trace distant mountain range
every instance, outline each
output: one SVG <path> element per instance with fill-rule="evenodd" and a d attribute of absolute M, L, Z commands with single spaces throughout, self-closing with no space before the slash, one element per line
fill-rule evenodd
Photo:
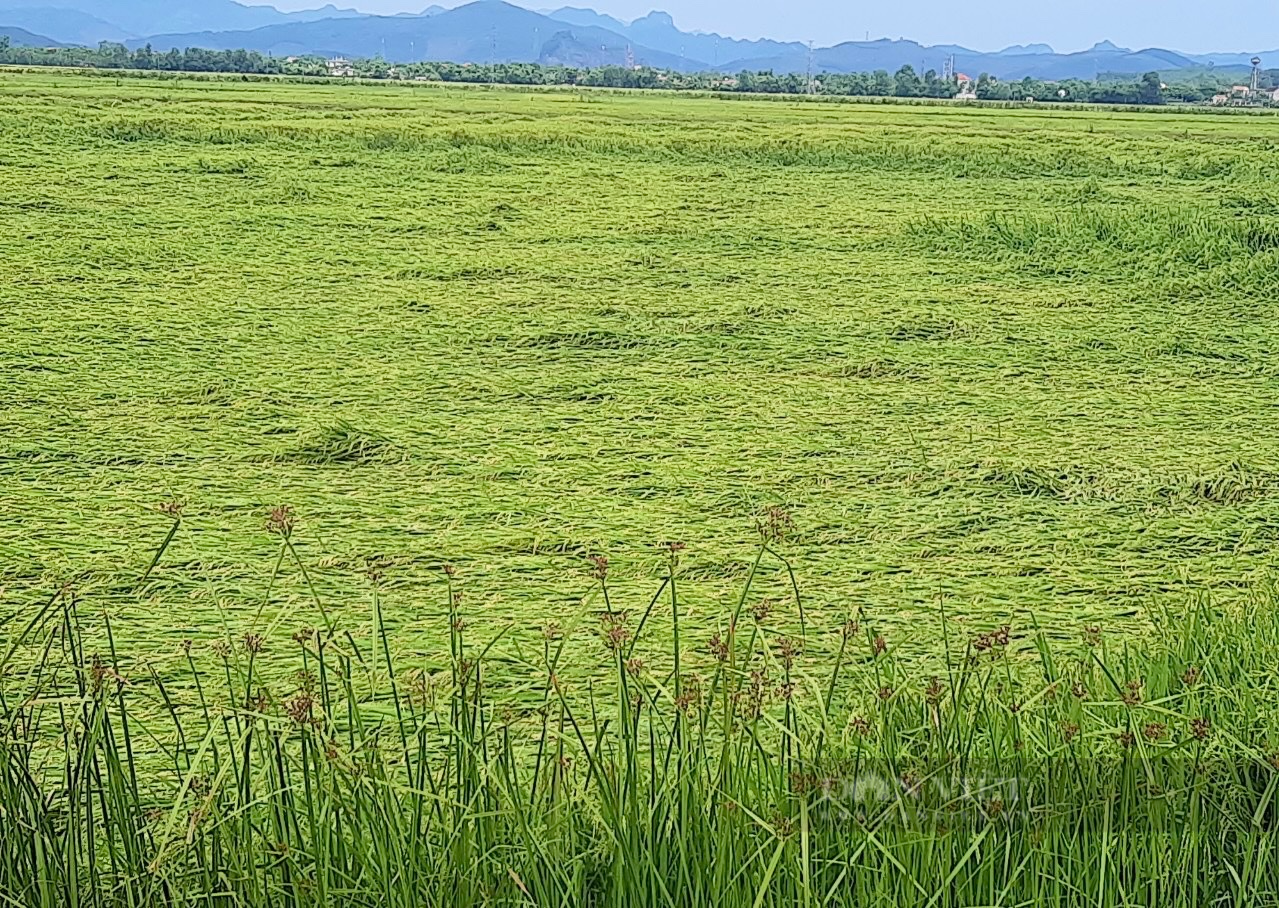
<path fill-rule="evenodd" d="M 545 13 L 550 18 L 576 26 L 591 26 L 611 31 L 624 37 L 634 45 L 654 48 L 702 63 L 702 69 L 727 69 L 736 61 L 793 55 L 806 55 L 808 47 L 797 42 L 784 43 L 765 39 L 753 41 L 725 37 L 716 34 L 681 32 L 668 13 L 656 11 L 629 23 L 586 9 L 565 7 Z"/>
<path fill-rule="evenodd" d="M 21 45 L 45 47 L 62 46 L 57 42 L 44 36 L 35 34 L 22 28 L 14 26 L 0 25 L 0 38 L 6 38 L 15 45 Z"/>
<path fill-rule="evenodd" d="M 0 24 L 47 23 L 47 27 L 37 27 L 31 30 L 66 43 L 78 43 L 146 37 L 153 34 L 248 29 L 288 22 L 306 22 L 320 19 L 343 18 L 359 18 L 361 14 L 354 10 L 342 10 L 332 5 L 296 13 L 285 13 L 268 6 L 245 5 L 229 0 L 0 0 Z"/>
<path fill-rule="evenodd" d="M 623 65 L 630 54 L 637 64 L 687 71 L 709 68 L 703 63 L 661 50 L 633 45 L 626 37 L 596 26 L 575 26 L 499 0 L 482 0 L 447 11 L 432 11 L 420 16 L 378 16 L 283 23 L 247 30 L 160 34 L 127 42 L 131 47 L 148 43 L 157 51 L 194 46 L 218 50 L 245 48 L 281 56 L 311 54 L 352 57 L 381 56 L 390 61 L 407 62 L 429 60 L 482 63 L 499 62 L 537 62 L 584 66 Z"/>
<path fill-rule="evenodd" d="M 1251 55 L 1229 55 L 1229 60 L 1208 56 L 1185 55 L 1162 49 L 1129 50 L 1104 41 L 1083 52 L 1060 54 L 1045 45 L 1013 47 L 994 53 L 985 53 L 958 46 L 924 46 L 912 41 L 884 39 L 870 42 L 849 42 L 814 50 L 812 56 L 812 70 L 845 73 L 883 69 L 892 72 L 907 63 L 922 71 L 931 68 L 940 71 L 947 56 L 953 56 L 956 70 L 974 76 L 984 72 L 1006 79 L 1036 78 L 1054 80 L 1073 78 L 1093 79 L 1100 73 L 1142 73 L 1151 71 L 1192 69 L 1203 66 L 1247 65 Z M 730 71 L 746 67 L 786 72 L 804 72 L 809 65 L 807 48 L 799 52 L 735 61 L 727 67 Z M 1269 55 L 1279 62 L 1279 51 Z"/>
<path fill-rule="evenodd" d="M 229 0 L 0 0 L 0 32 L 17 45 L 90 44 L 113 40 L 135 48 L 149 43 L 157 52 L 173 48 L 248 49 L 279 56 L 312 54 L 352 57 L 381 56 L 394 63 L 433 60 L 476 63 L 525 62 L 587 66 L 634 64 L 688 71 L 772 70 L 778 72 L 861 72 L 881 69 L 893 72 L 905 64 L 940 71 L 952 55 L 957 70 L 975 76 L 984 72 L 1006 79 L 1091 79 L 1102 73 L 1130 73 L 1210 67 L 1247 69 L 1253 53 L 1195 55 L 1157 48 L 1132 50 L 1104 41 L 1085 51 L 1063 54 L 1044 44 L 1015 46 L 987 53 L 952 45 L 927 46 L 908 40 L 855 41 L 812 49 L 795 42 L 740 39 L 679 29 L 669 14 L 658 11 L 628 22 L 584 8 L 567 7 L 538 12 L 497 0 L 480 0 L 449 10 L 433 5 L 414 15 L 374 16 L 334 6 L 286 13 L 269 6 L 246 5 Z M 1279 65 L 1279 50 L 1259 54 L 1268 65 Z"/>

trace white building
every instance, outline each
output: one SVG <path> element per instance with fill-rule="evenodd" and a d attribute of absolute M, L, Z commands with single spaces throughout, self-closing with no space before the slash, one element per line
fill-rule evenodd
<path fill-rule="evenodd" d="M 327 68 L 329 76 L 342 77 L 350 77 L 356 75 L 352 63 L 344 58 L 339 57 L 327 61 Z"/>

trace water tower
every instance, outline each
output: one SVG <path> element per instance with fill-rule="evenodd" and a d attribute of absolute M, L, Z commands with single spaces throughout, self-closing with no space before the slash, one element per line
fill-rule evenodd
<path fill-rule="evenodd" d="M 1252 67 L 1251 85 L 1250 86 L 1252 92 L 1257 93 L 1260 89 L 1261 65 L 1262 61 L 1260 57 L 1253 57 L 1251 61 Z"/>

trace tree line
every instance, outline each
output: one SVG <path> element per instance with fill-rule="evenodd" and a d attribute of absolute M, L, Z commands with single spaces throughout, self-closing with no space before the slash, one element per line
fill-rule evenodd
<path fill-rule="evenodd" d="M 887 70 L 859 73 L 821 73 L 811 78 L 803 74 L 767 71 L 744 71 L 734 75 L 712 72 L 689 73 L 650 67 L 599 66 L 587 67 L 537 63 L 499 63 L 487 64 L 432 62 L 395 64 L 379 58 L 351 60 L 340 73 L 360 78 L 527 85 L 552 85 L 669 90 L 910 98 L 954 98 L 961 95 L 987 101 L 1022 101 L 1156 105 L 1172 102 L 1206 102 L 1220 89 L 1220 83 L 1210 79 L 1167 85 L 1153 72 L 1134 79 L 1044 81 L 1039 79 L 1003 80 L 985 73 L 965 86 L 930 69 L 921 74 L 909 64 L 890 74 Z M 81 67 L 151 71 L 200 72 L 258 75 L 330 76 L 330 62 L 319 56 L 275 57 L 249 50 L 173 49 L 158 53 L 148 45 L 132 50 L 116 42 L 103 42 L 97 47 L 34 48 L 14 45 L 5 37 L 0 37 L 0 64 Z"/>

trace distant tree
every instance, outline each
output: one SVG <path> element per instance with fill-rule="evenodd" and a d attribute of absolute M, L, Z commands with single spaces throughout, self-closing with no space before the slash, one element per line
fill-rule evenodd
<path fill-rule="evenodd" d="M 894 76 L 894 95 L 898 97 L 919 97 L 924 94 L 924 84 L 911 65 L 907 64 L 900 68 Z"/>
<path fill-rule="evenodd" d="M 1158 72 L 1148 72 L 1142 78 L 1138 90 L 1138 102 L 1142 104 L 1155 105 L 1164 103 L 1162 83 Z"/>
<path fill-rule="evenodd" d="M 977 97 L 981 100 L 1009 100 L 1011 96 L 1011 91 L 1008 85 L 983 72 L 979 77 L 976 89 Z"/>
<path fill-rule="evenodd" d="M 10 48 L 11 43 L 10 36 L 5 35 L 0 37 L 0 53 L 5 52 Z"/>
<path fill-rule="evenodd" d="M 130 54 L 128 50 L 122 43 L 104 41 L 99 44 L 98 53 L 106 61 L 106 65 L 119 68 L 126 67 L 130 61 Z"/>
<path fill-rule="evenodd" d="M 893 94 L 894 88 L 894 83 L 892 78 L 886 70 L 876 70 L 873 74 L 869 93 L 874 96 L 888 96 Z"/>
<path fill-rule="evenodd" d="M 156 58 L 151 45 L 149 43 L 134 52 L 132 64 L 134 68 L 148 70 L 156 68 Z"/>
<path fill-rule="evenodd" d="M 951 98 L 956 94 L 956 88 L 953 82 L 940 79 L 936 70 L 930 69 L 925 72 L 923 80 L 923 92 L 926 97 L 935 98 Z"/>

